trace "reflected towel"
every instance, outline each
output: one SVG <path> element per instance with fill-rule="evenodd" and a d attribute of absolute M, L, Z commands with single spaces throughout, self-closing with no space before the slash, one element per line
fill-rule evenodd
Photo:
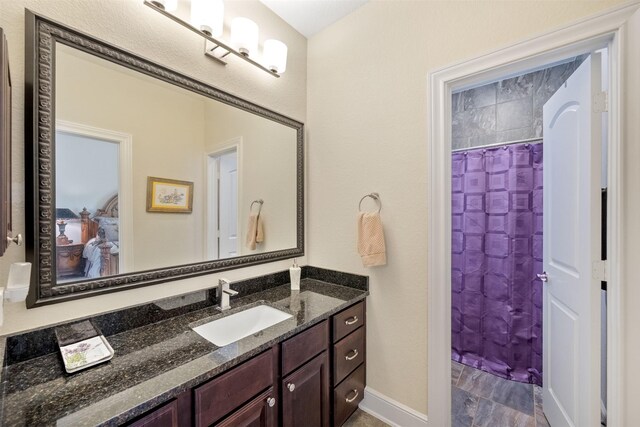
<path fill-rule="evenodd" d="M 386 265 L 386 251 L 383 227 L 379 213 L 366 213 L 360 212 L 358 218 L 358 252 L 362 259 L 363 266 L 369 267 Z"/>
<path fill-rule="evenodd" d="M 262 219 L 260 215 L 255 213 L 250 213 L 249 220 L 247 228 L 246 243 L 246 247 L 251 250 L 255 250 L 258 243 L 262 243 L 264 240 L 264 233 Z"/>

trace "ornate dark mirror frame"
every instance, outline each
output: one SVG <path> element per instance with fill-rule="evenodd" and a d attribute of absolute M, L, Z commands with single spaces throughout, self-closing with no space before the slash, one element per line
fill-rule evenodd
<path fill-rule="evenodd" d="M 26 258 L 32 264 L 31 285 L 27 300 L 28 308 L 116 291 L 198 276 L 231 269 L 297 257 L 304 255 L 304 161 L 303 146 L 304 124 L 240 98 L 56 22 L 26 10 L 25 103 L 25 118 Z M 56 271 L 55 252 L 55 145 L 54 137 L 55 111 L 55 86 L 54 81 L 55 43 L 61 43 L 134 70 L 295 129 L 297 133 L 297 236 L 295 248 L 220 260 L 202 262 L 131 273 L 55 286 Z"/>

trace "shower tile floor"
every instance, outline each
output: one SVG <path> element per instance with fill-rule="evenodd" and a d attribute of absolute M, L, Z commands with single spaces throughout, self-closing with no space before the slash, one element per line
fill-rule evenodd
<path fill-rule="evenodd" d="M 452 427 L 550 427 L 548 422 L 542 411 L 542 391 L 539 386 L 507 380 L 474 368 L 452 361 Z"/>

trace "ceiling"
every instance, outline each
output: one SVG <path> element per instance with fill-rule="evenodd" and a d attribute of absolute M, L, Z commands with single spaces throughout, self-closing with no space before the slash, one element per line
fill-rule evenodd
<path fill-rule="evenodd" d="M 306 37 L 309 38 L 340 19 L 349 14 L 367 2 L 369 0 L 259 0 L 295 29 Z"/>

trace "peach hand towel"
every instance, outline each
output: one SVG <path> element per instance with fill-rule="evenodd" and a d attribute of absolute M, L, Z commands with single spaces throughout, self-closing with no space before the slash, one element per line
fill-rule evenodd
<path fill-rule="evenodd" d="M 379 213 L 366 213 L 360 212 L 358 218 L 358 252 L 361 256 L 362 262 L 365 267 L 381 266 L 386 264 L 386 251 L 383 227 Z"/>
<path fill-rule="evenodd" d="M 251 213 L 249 217 L 247 228 L 246 243 L 247 248 L 251 250 L 255 250 L 257 246 L 257 243 L 262 243 L 264 240 L 264 232 L 263 228 L 262 219 L 260 215 L 255 213 Z"/>

